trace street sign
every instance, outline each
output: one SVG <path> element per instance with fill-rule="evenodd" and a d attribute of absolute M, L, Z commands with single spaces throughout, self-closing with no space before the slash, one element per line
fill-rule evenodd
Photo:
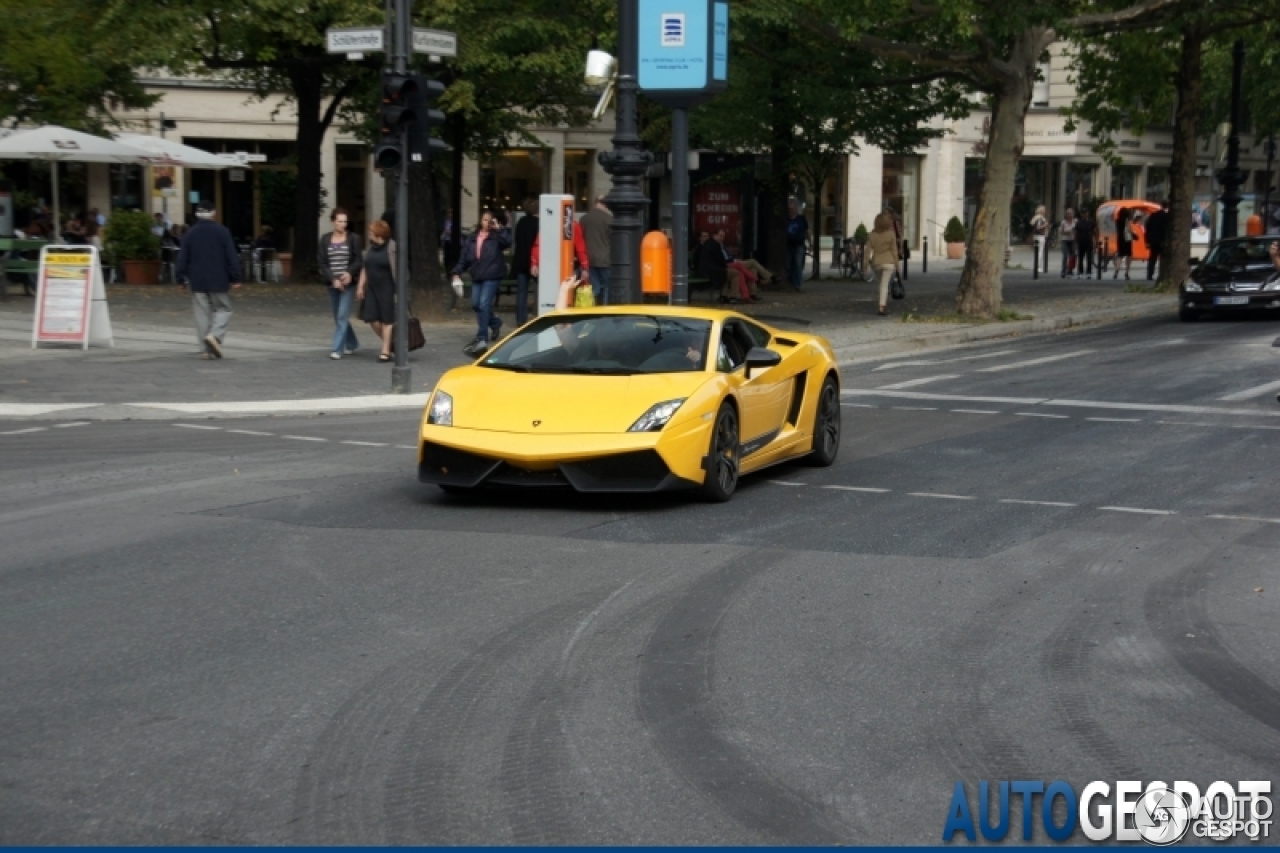
<path fill-rule="evenodd" d="M 38 287 L 32 338 L 32 349 L 42 342 L 59 343 L 78 343 L 86 350 L 91 343 L 113 347 L 113 337 L 99 259 L 96 246 L 47 246 L 41 249 L 38 276 Z"/>
<path fill-rule="evenodd" d="M 327 52 L 348 54 L 355 53 L 383 51 L 385 34 L 383 27 L 356 27 L 354 28 L 331 28 L 326 30 Z"/>
<path fill-rule="evenodd" d="M 445 31 L 415 27 L 413 31 L 413 52 L 421 54 L 428 54 L 435 57 L 444 57 L 455 58 L 457 54 L 457 38 L 456 33 Z"/>
<path fill-rule="evenodd" d="M 647 97 L 671 108 L 687 108 L 724 89 L 727 84 L 729 5 L 723 0 L 638 0 L 639 27 L 638 42 L 638 81 L 640 89 Z"/>

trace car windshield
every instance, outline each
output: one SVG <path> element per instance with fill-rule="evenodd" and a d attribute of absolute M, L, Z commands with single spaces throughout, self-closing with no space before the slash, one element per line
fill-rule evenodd
<path fill-rule="evenodd" d="M 1203 262 L 1207 265 L 1223 266 L 1258 265 L 1272 266 L 1269 254 L 1269 247 L 1273 239 L 1267 239 L 1223 241 L 1216 245 Z"/>
<path fill-rule="evenodd" d="M 513 371 L 610 375 L 688 372 L 705 370 L 711 321 L 701 319 L 640 314 L 596 314 L 575 312 L 542 318 L 530 324 L 512 336 L 480 362 L 480 366 Z"/>

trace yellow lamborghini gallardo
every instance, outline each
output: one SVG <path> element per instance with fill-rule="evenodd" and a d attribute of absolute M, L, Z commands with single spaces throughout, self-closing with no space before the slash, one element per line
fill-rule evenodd
<path fill-rule="evenodd" d="M 838 453 L 841 425 L 839 376 L 832 349 L 822 337 L 775 329 L 731 311 L 649 306 L 628 306 L 567 311 L 544 315 L 520 328 L 471 365 L 454 369 L 442 376 L 425 408 L 420 430 L 418 479 L 453 492 L 488 486 L 562 486 L 585 492 L 648 492 L 683 488 L 698 489 L 710 501 L 729 500 L 741 475 L 799 456 L 819 466 L 832 465 Z"/>

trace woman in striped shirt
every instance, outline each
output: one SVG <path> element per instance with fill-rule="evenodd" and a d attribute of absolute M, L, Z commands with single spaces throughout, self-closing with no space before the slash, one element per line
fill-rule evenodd
<path fill-rule="evenodd" d="M 349 216 L 346 209 L 335 207 L 330 216 L 335 230 L 320 239 L 318 258 L 318 268 L 327 285 L 335 324 L 330 359 L 340 359 L 344 353 L 350 355 L 358 348 L 358 342 L 350 323 L 353 300 L 362 265 L 362 257 L 359 238 L 348 230 Z"/>

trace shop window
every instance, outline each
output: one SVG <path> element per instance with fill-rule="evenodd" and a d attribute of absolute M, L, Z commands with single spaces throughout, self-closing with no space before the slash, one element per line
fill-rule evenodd
<path fill-rule="evenodd" d="M 883 158 L 882 185 L 882 206 L 892 208 L 903 223 L 904 238 L 913 246 L 918 244 L 919 207 L 919 181 L 921 158 L 917 156 L 885 154 Z"/>
<path fill-rule="evenodd" d="M 1135 198 L 1138 175 L 1141 167 L 1131 166 L 1117 166 L 1112 169 L 1111 183 L 1109 197 L 1113 199 L 1131 199 Z"/>
<path fill-rule="evenodd" d="M 1147 183 L 1144 195 L 1146 200 L 1159 203 L 1167 200 L 1170 192 L 1170 172 L 1168 168 L 1148 168 Z"/>
<path fill-rule="evenodd" d="M 590 210 L 592 189 L 591 182 L 591 168 L 592 152 L 587 150 L 564 150 L 564 185 L 563 192 L 574 197 L 576 210 L 581 213 Z"/>
<path fill-rule="evenodd" d="M 143 166 L 112 163 L 109 167 L 109 180 L 112 210 L 121 209 L 129 210 L 144 209 L 144 187 Z"/>
<path fill-rule="evenodd" d="M 1033 85 L 1032 99 L 1031 106 L 1036 107 L 1048 107 L 1050 103 L 1050 77 L 1051 67 L 1048 61 L 1037 64 L 1037 77 Z"/>
<path fill-rule="evenodd" d="M 517 149 L 505 152 L 481 166 L 479 190 L 482 207 L 513 211 L 519 209 L 522 202 L 526 197 L 539 195 L 543 190 L 543 171 L 541 151 Z"/>

